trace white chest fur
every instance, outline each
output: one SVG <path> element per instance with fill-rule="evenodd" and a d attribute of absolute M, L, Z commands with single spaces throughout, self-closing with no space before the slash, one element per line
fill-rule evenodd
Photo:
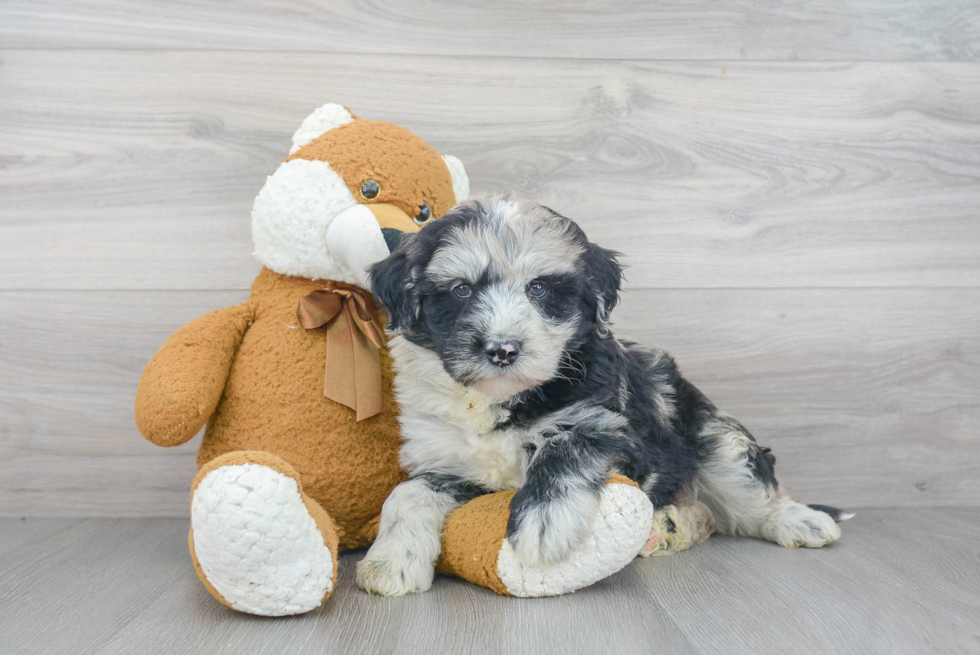
<path fill-rule="evenodd" d="M 532 440 L 525 431 L 513 429 L 498 430 L 493 427 L 508 418 L 508 411 L 496 405 L 484 394 L 456 383 L 445 371 L 437 355 L 407 342 L 402 337 L 393 337 L 388 344 L 395 363 L 395 393 L 401 409 L 401 422 L 403 442 L 400 454 L 401 465 L 412 475 L 433 471 L 456 474 L 492 490 L 519 488 L 523 482 L 527 459 L 525 444 Z"/>

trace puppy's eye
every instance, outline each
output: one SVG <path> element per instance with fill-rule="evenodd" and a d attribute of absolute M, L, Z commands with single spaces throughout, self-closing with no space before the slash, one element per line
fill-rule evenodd
<path fill-rule="evenodd" d="M 547 294 L 548 288 L 545 283 L 538 281 L 532 281 L 527 288 L 527 294 L 533 298 L 542 298 Z"/>
<path fill-rule="evenodd" d="M 380 186 L 374 179 L 367 179 L 362 184 L 360 188 L 360 193 L 363 198 L 367 200 L 373 200 L 378 197 L 380 190 Z"/>
<path fill-rule="evenodd" d="M 457 297 L 462 298 L 469 298 L 472 294 L 472 289 L 469 285 L 465 284 L 460 284 L 453 288 L 453 292 Z"/>
<path fill-rule="evenodd" d="M 432 217 L 431 213 L 431 209 L 428 204 L 424 203 L 419 206 L 419 212 L 414 218 L 415 223 L 419 225 L 423 225 L 429 222 Z"/>

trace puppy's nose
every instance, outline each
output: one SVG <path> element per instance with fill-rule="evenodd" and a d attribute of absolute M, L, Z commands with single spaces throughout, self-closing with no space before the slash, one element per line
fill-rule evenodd
<path fill-rule="evenodd" d="M 512 365 L 518 357 L 520 353 L 520 344 L 512 341 L 506 342 L 492 342 L 486 345 L 485 351 L 487 357 L 492 364 L 502 367 Z"/>

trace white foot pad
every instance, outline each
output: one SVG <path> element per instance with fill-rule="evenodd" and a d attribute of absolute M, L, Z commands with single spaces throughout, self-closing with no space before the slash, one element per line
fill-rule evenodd
<path fill-rule="evenodd" d="M 305 613 L 319 606 L 324 595 L 332 589 L 333 559 L 313 518 L 306 509 L 296 481 L 271 468 L 255 464 L 221 466 L 204 477 L 195 490 L 191 506 L 191 517 L 195 554 L 208 582 L 237 610 L 258 615 L 275 616 Z"/>
<path fill-rule="evenodd" d="M 601 494 L 598 513 L 591 533 L 564 562 L 532 568 L 523 564 L 506 538 L 498 556 L 498 574 L 510 594 L 520 597 L 536 597 L 560 595 L 586 587 L 620 570 L 635 558 L 647 540 L 651 531 L 654 509 L 648 497 L 639 489 L 628 484 L 614 483 L 605 486 Z"/>

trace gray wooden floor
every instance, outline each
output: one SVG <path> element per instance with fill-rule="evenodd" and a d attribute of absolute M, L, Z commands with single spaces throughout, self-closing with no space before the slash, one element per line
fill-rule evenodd
<path fill-rule="evenodd" d="M 0 654 L 28 652 L 427 652 L 980 653 L 980 327 L 980 2 L 933 0 L 663 0 L 496 2 L 429 0 L 2 0 L 0 4 L 0 517 L 0 564 Z M 801 500 L 864 509 L 832 549 L 795 553 L 757 542 L 721 538 L 674 558 L 636 562 L 617 576 L 571 597 L 519 602 L 446 578 L 424 596 L 390 600 L 367 597 L 351 587 L 352 556 L 345 556 L 340 589 L 327 606 L 309 616 L 271 621 L 238 615 L 212 601 L 194 577 L 185 547 L 187 499 L 199 439 L 168 451 L 150 445 L 137 434 L 132 417 L 135 389 L 144 364 L 175 329 L 203 313 L 243 300 L 259 265 L 250 257 L 249 210 L 262 182 L 286 155 L 290 136 L 310 110 L 325 102 L 343 102 L 363 117 L 400 123 L 465 163 L 475 192 L 504 190 L 536 199 L 577 220 L 598 243 L 623 252 L 629 275 L 622 305 L 612 316 L 618 333 L 671 350 L 689 378 L 776 452 L 781 483 Z"/>
<path fill-rule="evenodd" d="M 865 510 L 847 524 L 841 541 L 823 550 L 786 550 L 765 542 L 716 536 L 691 551 L 664 558 L 638 559 L 617 575 L 579 593 L 552 599 L 508 599 L 455 579 L 438 577 L 430 593 L 389 600 L 364 594 L 353 585 L 353 565 L 361 553 L 343 556 L 337 593 L 319 610 L 299 618 L 265 619 L 239 614 L 213 601 L 194 575 L 184 546 L 187 523 L 181 519 L 0 519 L 0 653 L 479 653 L 703 653 L 707 655 L 783 653 L 980 653 L 980 509 L 949 509 Z"/>

